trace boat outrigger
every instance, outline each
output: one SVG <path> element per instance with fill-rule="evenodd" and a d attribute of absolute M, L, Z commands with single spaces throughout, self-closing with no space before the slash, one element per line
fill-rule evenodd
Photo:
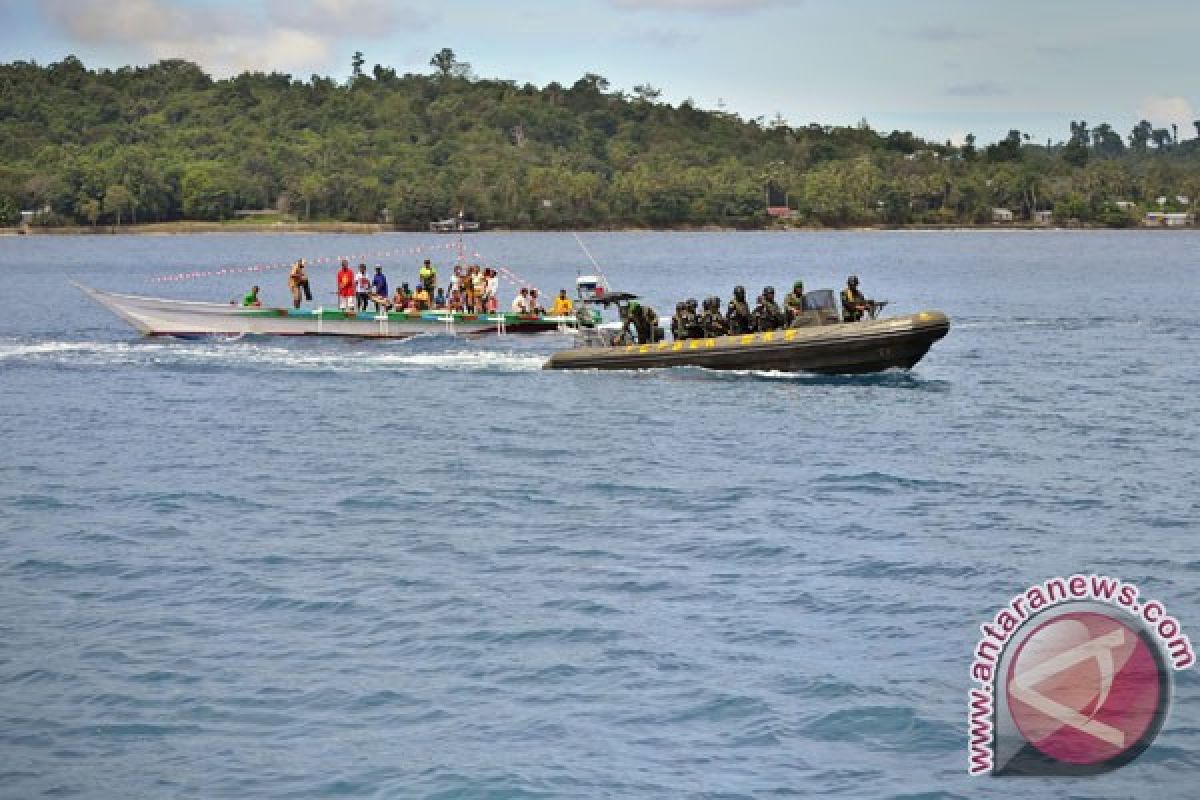
<path fill-rule="evenodd" d="M 79 289 L 145 335 L 156 336 L 253 335 L 326 335 L 381 338 L 406 338 L 427 333 L 474 336 L 496 333 L 532 333 L 558 331 L 576 325 L 576 317 L 506 312 L 471 314 L 442 310 L 399 312 L 346 312 L 334 309 L 298 309 L 238 306 L 218 303 L 175 300 L 109 292 L 75 284 Z"/>
<path fill-rule="evenodd" d="M 892 368 L 911 369 L 949 329 L 949 318 L 940 311 L 927 311 L 891 318 L 874 318 L 874 314 L 855 322 L 841 322 L 833 290 L 818 290 L 805 294 L 805 326 L 763 332 L 641 343 L 630 341 L 624 323 L 635 294 L 608 291 L 601 276 L 581 276 L 577 282 L 581 315 L 576 348 L 557 352 L 544 364 L 543 369 L 643 369 L 691 366 L 711 369 L 854 374 L 877 372 Z M 587 323 L 593 307 L 618 307 L 621 322 L 593 326 Z"/>

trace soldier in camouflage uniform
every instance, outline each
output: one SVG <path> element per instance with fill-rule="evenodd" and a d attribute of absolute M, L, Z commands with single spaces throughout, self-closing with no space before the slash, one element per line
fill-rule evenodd
<path fill-rule="evenodd" d="M 702 322 L 698 307 L 698 304 L 695 298 L 689 298 L 686 302 L 687 315 L 686 319 L 688 338 L 702 338 L 704 335 Z"/>
<path fill-rule="evenodd" d="M 710 296 L 703 303 L 704 312 L 701 316 L 701 321 L 704 337 L 710 337 L 722 336 L 728 334 L 728 325 L 720 310 L 720 299 L 715 296 Z"/>
<path fill-rule="evenodd" d="M 762 332 L 776 330 L 785 327 L 785 319 L 783 311 L 775 301 L 774 287 L 766 286 L 760 298 L 760 302 L 756 307 L 754 315 L 755 330 Z"/>
<path fill-rule="evenodd" d="M 743 286 L 736 286 L 733 292 L 733 297 L 729 302 L 726 314 L 726 320 L 730 335 L 752 332 L 753 328 L 753 321 L 750 308 L 746 300 L 745 290 Z"/>
<path fill-rule="evenodd" d="M 796 280 L 792 289 L 784 298 L 784 307 L 788 325 L 799 314 L 805 311 L 804 292 L 804 286 L 802 280 Z"/>
<path fill-rule="evenodd" d="M 688 335 L 685 317 L 686 313 L 686 304 L 681 301 L 676 303 L 675 312 L 671 319 L 671 329 L 672 337 L 675 341 L 686 339 Z"/>

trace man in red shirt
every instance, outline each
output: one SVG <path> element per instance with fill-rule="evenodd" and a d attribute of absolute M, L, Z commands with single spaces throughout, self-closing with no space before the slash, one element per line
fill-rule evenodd
<path fill-rule="evenodd" d="M 342 259 L 341 267 L 337 275 L 337 290 L 340 310 L 353 313 L 355 309 L 355 284 L 354 274 L 349 265 L 347 259 Z"/>

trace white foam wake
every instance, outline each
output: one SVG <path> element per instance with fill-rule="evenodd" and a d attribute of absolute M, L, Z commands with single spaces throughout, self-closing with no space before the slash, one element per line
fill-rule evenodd
<path fill-rule="evenodd" d="M 282 347 L 254 342 L 79 342 L 65 341 L 13 342 L 0 342 L 0 362 L 108 367 L 124 365 L 153 367 L 190 366 L 269 369 L 290 369 L 347 372 L 434 370 L 519 372 L 539 370 L 545 359 L 544 355 L 497 350 L 475 350 L 459 349 L 443 352 L 418 352 L 398 351 L 383 344 L 375 348 L 356 347 L 352 349 L 324 346 L 309 351 L 300 347 Z"/>

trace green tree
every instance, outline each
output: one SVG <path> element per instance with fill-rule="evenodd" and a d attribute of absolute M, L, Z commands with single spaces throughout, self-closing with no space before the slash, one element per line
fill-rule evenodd
<path fill-rule="evenodd" d="M 443 48 L 431 58 L 429 64 L 435 68 L 442 79 L 457 78 L 469 78 L 471 71 L 471 64 L 464 62 L 459 62 L 452 48 Z"/>
<path fill-rule="evenodd" d="M 1086 122 L 1082 121 L 1078 122 L 1070 121 L 1071 136 L 1063 151 L 1063 160 L 1070 165 L 1077 167 L 1083 167 L 1087 163 L 1089 154 L 1088 149 L 1090 134 Z"/>
<path fill-rule="evenodd" d="M 185 169 L 180 184 L 183 212 L 188 218 L 206 220 L 220 220 L 229 217 L 235 207 L 237 199 L 234 188 L 234 179 L 229 170 L 219 163 L 209 162 L 193 163 Z"/>
<path fill-rule="evenodd" d="M 649 84 L 634 85 L 633 91 L 633 95 L 636 100 L 643 103 L 651 104 L 657 102 L 661 96 L 661 90 L 654 87 Z M 1200 132 L 1200 121 L 1197 121 L 1198 132 Z"/>
<path fill-rule="evenodd" d="M 1141 152 L 1145 151 L 1153 133 L 1153 126 L 1146 120 L 1141 120 L 1132 130 L 1129 138 L 1129 142 L 1131 149 Z"/>
<path fill-rule="evenodd" d="M 7 195 L 0 195 L 0 225 L 10 226 L 15 225 L 20 221 L 20 211 L 14 199 Z"/>
<path fill-rule="evenodd" d="M 1006 137 L 999 142 L 989 145 L 986 149 L 987 160 L 992 163 L 1000 163 L 1020 161 L 1022 157 L 1021 145 L 1022 135 L 1020 131 L 1014 129 L 1009 131 Z"/>
<path fill-rule="evenodd" d="M 965 138 L 962 150 L 962 158 L 968 162 L 972 162 L 976 160 L 978 153 L 975 145 L 976 141 L 976 136 L 972 133 L 968 133 Z"/>
<path fill-rule="evenodd" d="M 115 224 L 119 226 L 122 222 L 124 214 L 133 207 L 133 197 L 127 188 L 120 184 L 115 184 L 108 187 L 105 191 L 103 206 L 105 213 L 113 215 L 115 219 Z"/>
<path fill-rule="evenodd" d="M 1103 123 L 1092 129 L 1092 143 L 1093 149 L 1098 155 L 1108 158 L 1120 157 L 1124 152 L 1125 148 L 1123 140 L 1108 123 Z"/>
<path fill-rule="evenodd" d="M 95 226 L 103 212 L 102 204 L 94 198 L 90 197 L 84 197 L 77 205 L 80 214 L 87 220 L 90 225 Z"/>

